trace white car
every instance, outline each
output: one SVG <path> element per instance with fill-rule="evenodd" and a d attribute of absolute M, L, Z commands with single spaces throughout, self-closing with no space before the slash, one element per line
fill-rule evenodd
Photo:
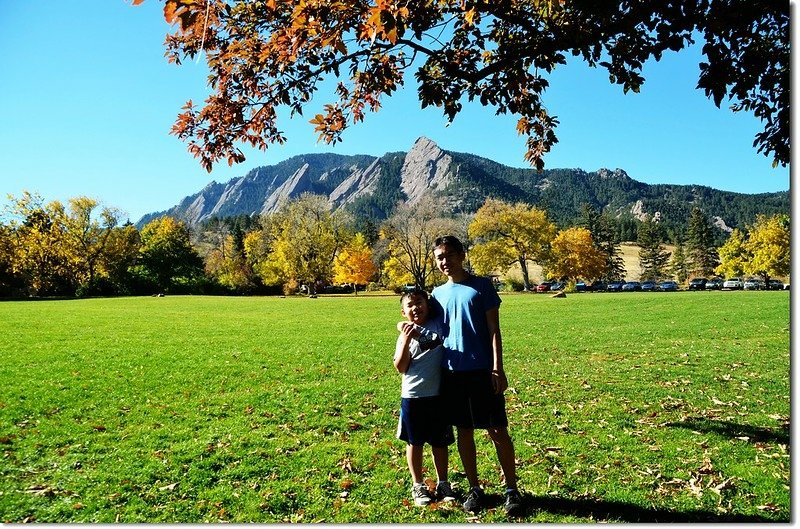
<path fill-rule="evenodd" d="M 737 289 L 743 289 L 743 283 L 741 279 L 737 277 L 733 277 L 726 280 L 723 284 L 723 288 L 726 289 L 736 290 Z"/>
<path fill-rule="evenodd" d="M 758 290 L 762 289 L 762 284 L 760 280 L 754 278 L 750 278 L 743 282 L 743 290 Z"/>

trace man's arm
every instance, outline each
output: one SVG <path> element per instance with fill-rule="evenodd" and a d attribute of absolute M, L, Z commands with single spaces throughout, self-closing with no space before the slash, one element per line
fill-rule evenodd
<path fill-rule="evenodd" d="M 487 326 L 492 348 L 492 384 L 497 394 L 503 393 L 508 388 L 508 382 L 504 370 L 503 362 L 502 339 L 499 320 L 499 306 L 486 311 Z"/>

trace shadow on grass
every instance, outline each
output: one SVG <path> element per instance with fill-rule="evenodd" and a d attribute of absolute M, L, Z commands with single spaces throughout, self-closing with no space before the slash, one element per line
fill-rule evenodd
<path fill-rule="evenodd" d="M 790 436 L 789 425 L 787 424 L 779 428 L 765 428 L 719 420 L 700 418 L 690 418 L 684 421 L 668 423 L 667 426 L 683 428 L 696 431 L 716 433 L 731 438 L 740 438 L 747 437 L 749 442 L 774 442 L 788 445 L 790 442 Z"/>
<path fill-rule="evenodd" d="M 595 521 L 634 523 L 752 523 L 758 522 L 769 523 L 789 521 L 757 515 L 725 514 L 702 510 L 676 511 L 667 509 L 647 508 L 630 503 L 597 499 L 573 499 L 548 496 L 535 496 L 524 494 L 524 512 L 518 519 L 522 521 L 541 512 L 573 516 Z M 503 497 L 496 494 L 486 494 L 486 507 L 502 509 Z"/>

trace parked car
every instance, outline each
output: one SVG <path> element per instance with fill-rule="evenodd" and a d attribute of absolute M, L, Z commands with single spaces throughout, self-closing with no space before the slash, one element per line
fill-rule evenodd
<path fill-rule="evenodd" d="M 770 290 L 783 290 L 784 288 L 784 284 L 782 281 L 775 279 L 770 279 L 768 285 L 767 289 Z"/>
<path fill-rule="evenodd" d="M 749 278 L 743 282 L 743 290 L 762 290 L 762 283 L 759 279 L 755 278 Z"/>
<path fill-rule="evenodd" d="M 609 292 L 621 292 L 622 288 L 625 283 L 621 281 L 613 281 L 609 283 L 608 282 L 606 290 Z"/>
<path fill-rule="evenodd" d="M 648 292 L 656 291 L 658 290 L 658 286 L 656 282 L 654 281 L 646 281 L 641 283 L 640 290 L 644 292 L 645 291 L 650 291 Z"/>
<path fill-rule="evenodd" d="M 641 283 L 637 281 L 630 281 L 625 283 L 624 283 L 621 289 L 623 291 L 641 291 Z"/>
<path fill-rule="evenodd" d="M 553 291 L 558 291 L 563 290 L 567 287 L 565 282 L 559 282 L 561 281 L 557 282 L 553 282 L 550 286 L 550 290 Z"/>
<path fill-rule="evenodd" d="M 721 290 L 721 289 L 723 285 L 723 280 L 719 278 L 713 278 L 707 281 L 705 285 L 705 290 Z"/>
<path fill-rule="evenodd" d="M 688 290 L 706 290 L 707 279 L 703 277 L 697 277 L 690 280 L 688 286 Z"/>
<path fill-rule="evenodd" d="M 608 284 L 604 281 L 595 281 L 590 286 L 589 284 L 588 289 L 594 292 L 599 292 L 606 291 Z"/>
<path fill-rule="evenodd" d="M 723 284 L 723 288 L 726 289 L 737 290 L 743 288 L 743 283 L 741 279 L 737 277 L 733 277 L 726 280 Z"/>
<path fill-rule="evenodd" d="M 665 281 L 663 281 L 659 286 L 660 290 L 665 291 L 663 292 L 673 291 L 677 291 L 678 289 L 678 285 L 675 281 L 669 280 Z"/>
<path fill-rule="evenodd" d="M 540 284 L 536 287 L 536 292 L 542 293 L 544 292 L 548 292 L 551 288 L 552 283 L 550 282 L 545 281 Z"/>

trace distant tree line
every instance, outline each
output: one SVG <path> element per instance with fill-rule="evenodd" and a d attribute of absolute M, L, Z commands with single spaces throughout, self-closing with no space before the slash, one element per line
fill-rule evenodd
<path fill-rule="evenodd" d="M 719 246 L 712 222 L 698 207 L 692 210 L 685 232 L 662 225 L 658 218 L 646 217 L 643 221 L 616 218 L 585 203 L 578 218 L 567 227 L 558 227 L 545 208 L 493 198 L 486 199 L 474 214 L 445 214 L 446 206 L 432 197 L 413 205 L 399 205 L 391 216 L 378 223 L 344 209 L 331 210 L 325 196 L 309 194 L 284 202 L 275 213 L 258 216 L 215 217 L 193 228 L 169 216 L 153 219 L 139 230 L 129 222 L 121 223 L 121 213 L 84 196 L 70 199 L 66 206 L 56 200 L 47 204 L 37 195 L 26 192 L 8 206 L 0 223 L 0 297 L 23 297 L 182 294 L 310 294 L 333 287 L 354 293 L 363 288 L 400 289 L 409 284 L 426 289 L 443 280 L 432 264 L 431 245 L 438 236 L 453 232 L 467 242 L 469 265 L 477 274 L 501 276 L 513 268 L 521 270 L 523 290 L 533 287 L 528 266 L 539 265 L 545 278 L 570 282 L 623 279 L 626 274 L 619 247 L 621 240 L 636 240 L 640 248 L 641 279 L 675 279 L 682 283 L 695 276 L 752 274 L 764 277 L 786 277 L 789 272 L 789 215 L 761 215 L 746 230 L 736 230 Z M 664 247 L 667 240 L 676 249 L 670 253 Z"/>

